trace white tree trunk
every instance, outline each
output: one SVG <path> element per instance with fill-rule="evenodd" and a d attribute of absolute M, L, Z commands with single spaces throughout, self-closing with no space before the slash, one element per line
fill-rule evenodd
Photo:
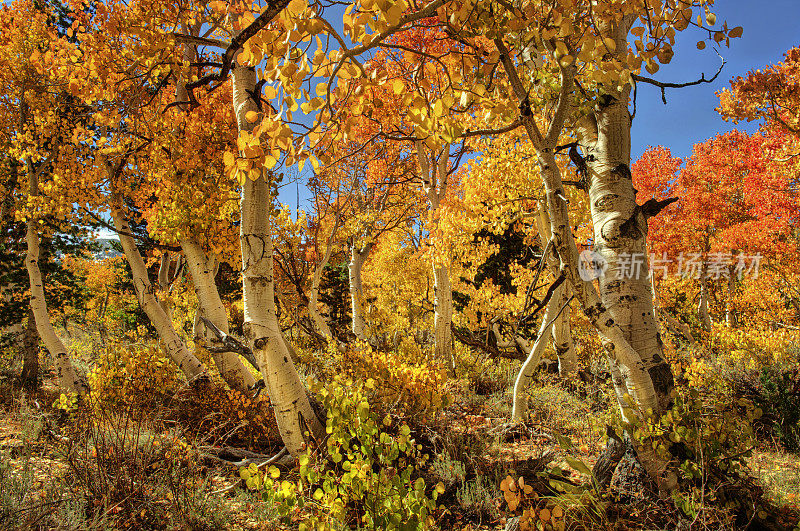
<path fill-rule="evenodd" d="M 168 297 L 169 287 L 169 276 L 171 264 L 172 263 L 171 254 L 169 251 L 165 251 L 161 256 L 158 274 L 158 283 L 160 291 L 160 295 L 159 302 L 170 321 L 172 321 L 173 311 L 172 304 Z"/>
<path fill-rule="evenodd" d="M 38 389 L 39 385 L 39 338 L 33 313 L 29 309 L 26 327 L 20 341 L 23 358 L 23 368 L 21 374 L 21 380 L 25 388 L 30 389 Z"/>
<path fill-rule="evenodd" d="M 555 291 L 548 302 L 535 342 L 527 358 L 521 368 L 515 381 L 513 395 L 512 422 L 518 422 L 523 421 L 527 412 L 527 401 L 524 393 L 531 381 L 541 358 L 543 352 L 551 337 L 553 326 L 551 322 L 561 307 L 560 303 L 564 293 L 564 287 L 562 283 Z"/>
<path fill-rule="evenodd" d="M 626 280 L 601 282 L 602 299 L 591 281 L 580 278 L 580 261 L 569 218 L 560 170 L 554 152 L 571 104 L 575 71 L 573 67 L 563 65 L 560 69 L 560 95 L 547 129 L 543 134 L 531 112 L 521 105 L 520 119 L 536 151 L 544 185 L 547 209 L 551 222 L 554 246 L 561 262 L 561 269 L 587 317 L 600 334 L 607 352 L 623 418 L 628 418 L 632 412 L 641 418 L 656 414 L 669 404 L 673 382 L 670 368 L 661 355 L 661 346 L 652 312 L 652 294 L 638 285 L 628 286 Z M 593 114 L 582 120 L 578 133 L 582 148 L 595 158 L 588 168 L 593 222 L 599 252 L 610 255 L 617 271 L 621 252 L 635 250 L 646 233 L 646 221 L 634 203 L 635 195 L 630 177 L 630 116 L 628 112 L 629 88 L 600 101 Z M 676 483 L 675 474 L 665 472 L 668 463 L 659 460 L 651 450 L 644 449 L 639 455 L 643 466 L 665 492 L 672 490 Z M 504 42 L 496 37 L 495 43 L 512 87 L 521 104 L 528 104 L 528 95 Z M 626 37 L 635 17 L 631 16 L 621 21 L 603 22 L 598 28 L 615 40 L 617 50 L 626 50 Z M 626 395 L 630 395 L 633 408 L 628 409 Z M 632 309 L 641 305 L 642 309 L 635 317 Z M 628 304 L 628 296 L 634 297 L 632 306 Z"/>
<path fill-rule="evenodd" d="M 308 305 L 308 311 L 315 329 L 319 333 L 329 341 L 336 341 L 327 322 L 322 316 L 319 310 L 319 287 L 324 270 L 328 263 L 333 250 L 333 243 L 338 227 L 339 221 L 338 214 L 331 233 L 326 243 L 326 251 L 321 261 L 316 267 L 312 279 L 312 284 L 310 290 L 310 295 Z"/>
<path fill-rule="evenodd" d="M 354 243 L 351 247 L 351 257 L 348 265 L 349 283 L 349 288 L 351 304 L 351 328 L 353 333 L 357 339 L 364 341 L 368 340 L 366 333 L 366 321 L 364 315 L 364 296 L 362 278 L 362 272 L 363 266 L 372 248 L 372 243 L 368 243 L 360 248 Z"/>
<path fill-rule="evenodd" d="M 119 207 L 113 207 L 112 216 L 125 255 L 131 269 L 133 282 L 139 303 L 158 333 L 168 356 L 176 363 L 187 379 L 190 384 L 206 377 L 206 367 L 188 349 L 185 343 L 175 330 L 171 321 L 156 297 L 154 288 L 149 278 L 146 266 L 131 234 L 130 228 Z"/>
<path fill-rule="evenodd" d="M 570 322 L 570 307 L 568 304 L 561 313 L 557 317 L 552 326 L 552 331 L 555 349 L 559 364 L 559 374 L 562 376 L 567 376 L 573 373 L 577 367 L 577 355 L 575 346 L 571 331 Z M 558 304 L 559 309 L 567 302 L 569 295 L 568 290 L 564 289 Z"/>
<path fill-rule="evenodd" d="M 441 252 L 442 242 L 434 237 L 433 242 L 432 263 L 434 279 L 434 358 L 449 364 L 452 371 L 455 367 L 455 361 L 453 355 L 452 318 L 453 314 L 452 288 L 449 277 L 449 271 Z M 447 193 L 448 181 L 449 144 L 446 144 L 439 154 L 438 161 L 434 153 L 428 149 L 422 141 L 416 140 L 415 145 L 420 166 L 420 177 L 423 183 L 423 188 L 427 196 L 433 220 L 438 219 L 438 210 Z M 435 232 L 433 226 L 430 232 Z"/>
<path fill-rule="evenodd" d="M 191 276 L 198 302 L 198 316 L 203 316 L 214 324 L 218 329 L 227 334 L 229 333 L 229 322 L 226 310 L 221 299 L 215 282 L 216 260 L 206 254 L 198 243 L 190 239 L 180 239 L 180 244 L 186 256 L 186 263 Z M 243 393 L 247 393 L 255 385 L 255 379 L 236 353 L 232 352 L 211 354 L 222 378 L 230 387 Z M 206 345 L 216 336 L 201 322 L 195 324 L 195 338 Z"/>
<path fill-rule="evenodd" d="M 40 241 L 36 228 L 38 224 L 38 218 L 31 214 L 27 221 L 27 228 L 26 237 L 27 249 L 25 261 L 30 284 L 30 305 L 39 335 L 48 351 L 54 359 L 57 379 L 61 388 L 69 392 L 76 392 L 82 395 L 89 392 L 89 388 L 85 381 L 79 377 L 74 368 L 66 348 L 53 327 L 47 306 L 41 271 L 39 266 L 40 252 Z M 31 198 L 39 195 L 38 176 L 31 160 L 27 158 L 26 165 L 28 176 L 28 191 Z M 25 113 L 23 101 L 21 115 Z"/>
<path fill-rule="evenodd" d="M 726 326 L 733 329 L 737 324 L 737 320 L 735 304 L 736 286 L 736 282 L 735 265 L 730 265 L 728 272 L 728 290 L 726 301 L 725 314 Z"/>
<path fill-rule="evenodd" d="M 617 358 L 620 375 L 629 390 L 646 386 L 649 396 L 645 403 L 636 395 L 635 402 L 645 416 L 661 414 L 671 406 L 674 381 L 671 368 L 664 356 L 663 347 L 655 317 L 649 271 L 646 237 L 648 230 L 647 219 L 638 205 L 630 171 L 631 115 L 629 111 L 630 86 L 626 85 L 621 92 L 609 95 L 608 100 L 598 103 L 590 119 L 582 121 L 579 136 L 588 167 L 589 195 L 594 234 L 594 251 L 605 259 L 607 268 L 598 280 L 602 306 L 608 310 L 608 317 L 601 318 L 622 332 L 620 342 L 614 341 L 615 352 L 623 342 L 631 348 L 630 357 L 638 370 L 626 374 L 627 363 Z M 677 486 L 677 477 L 669 468 L 669 463 L 661 458 L 649 447 L 636 446 L 639 460 L 647 472 L 657 483 L 662 494 L 667 495 Z M 628 32 L 635 18 L 629 17 L 624 21 L 606 26 L 607 34 L 614 39 L 617 49 L 625 53 Z M 612 374 L 619 397 L 620 389 L 613 366 Z M 624 414 L 625 403 L 623 399 L 620 404 Z"/>
<path fill-rule="evenodd" d="M 552 326 L 552 332 L 555 349 L 559 364 L 559 373 L 563 376 L 571 374 L 577 368 L 577 356 L 570 326 L 570 308 L 566 307 L 557 317 Z M 547 207 L 544 201 L 539 201 L 538 206 L 538 212 L 535 218 L 537 228 L 543 247 L 547 247 L 552 238 L 551 222 L 547 212 Z M 560 275 L 560 265 L 557 257 L 552 252 L 548 252 L 543 258 L 554 278 Z M 566 304 L 570 294 L 568 289 L 564 288 L 561 292 L 561 299 L 558 303 L 558 309 Z"/>
<path fill-rule="evenodd" d="M 38 262 L 40 255 L 39 238 L 35 228 L 37 223 L 36 218 L 28 219 L 26 239 L 27 243 L 26 265 L 30 283 L 30 303 L 39 336 L 55 361 L 56 374 L 60 387 L 64 390 L 70 392 L 76 392 L 82 395 L 88 393 L 89 389 L 88 385 L 77 375 L 65 346 L 53 328 L 47 306 L 41 273 Z M 34 175 L 31 179 L 31 188 L 37 187 Z"/>
<path fill-rule="evenodd" d="M 269 223 L 269 214 L 272 203 L 266 178 L 263 172 L 257 179 L 246 179 L 242 189 L 240 203 L 241 218 L 240 229 L 245 330 L 246 337 L 260 366 L 282 439 L 291 455 L 298 456 L 305 447 L 304 431 L 310 430 L 312 436 L 319 438 L 324 434 L 324 427 L 314 412 L 304 386 L 284 342 L 277 316 L 274 293 L 273 241 Z M 239 131 L 251 131 L 255 126 L 245 119 L 247 111 L 259 112 L 252 95 L 256 93 L 257 79 L 255 69 L 241 66 L 234 60 L 232 70 L 233 104 Z"/>

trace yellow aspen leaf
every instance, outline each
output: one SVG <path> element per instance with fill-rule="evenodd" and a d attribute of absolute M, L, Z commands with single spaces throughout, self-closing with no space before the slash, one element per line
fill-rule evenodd
<path fill-rule="evenodd" d="M 549 521 L 551 516 L 550 512 L 546 507 L 539 512 L 539 517 L 543 522 L 547 522 Z"/>
<path fill-rule="evenodd" d="M 250 123 L 255 123 L 258 119 L 258 113 L 255 111 L 248 111 L 245 116 L 246 120 Z"/>
<path fill-rule="evenodd" d="M 274 87 L 270 85 L 265 85 L 263 93 L 263 97 L 268 100 L 270 100 L 276 97 L 278 93 L 278 92 Z"/>
<path fill-rule="evenodd" d="M 305 0 L 292 0 L 289 4 L 286 9 L 291 15 L 297 15 L 301 13 L 306 9 L 307 5 Z"/>

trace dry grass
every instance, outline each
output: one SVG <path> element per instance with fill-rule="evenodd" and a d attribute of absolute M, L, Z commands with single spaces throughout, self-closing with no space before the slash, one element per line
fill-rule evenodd
<path fill-rule="evenodd" d="M 768 451 L 755 451 L 749 461 L 749 465 L 755 476 L 764 486 L 768 496 L 777 506 L 790 506 L 800 510 L 800 459 L 799 455 L 778 451 Z"/>

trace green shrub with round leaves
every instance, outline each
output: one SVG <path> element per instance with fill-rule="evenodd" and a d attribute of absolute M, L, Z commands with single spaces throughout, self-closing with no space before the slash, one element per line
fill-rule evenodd
<path fill-rule="evenodd" d="M 419 472 L 429 457 L 413 437 L 410 428 L 404 424 L 396 426 L 388 415 L 381 417 L 370 405 L 376 393 L 375 382 L 371 379 L 362 385 L 339 377 L 327 386 L 317 385 L 311 386 L 327 414 L 325 439 L 309 446 L 307 452 L 298 459 L 297 479 L 280 479 L 280 470 L 271 466 L 263 475 L 254 465 L 239 472 L 250 489 L 261 491 L 266 499 L 276 503 L 280 515 L 288 517 L 299 507 L 305 516 L 299 529 L 325 529 L 349 526 L 354 528 L 408 531 L 430 528 L 433 524 L 432 514 L 439 494 L 445 490 L 441 483 L 430 490 Z"/>

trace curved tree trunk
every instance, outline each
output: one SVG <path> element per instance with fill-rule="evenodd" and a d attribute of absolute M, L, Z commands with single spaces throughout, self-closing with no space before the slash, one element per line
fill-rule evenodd
<path fill-rule="evenodd" d="M 570 309 L 568 305 L 558 315 L 552 325 L 552 334 L 554 341 L 554 345 L 559 365 L 559 372 L 562 376 L 569 375 L 577 369 L 577 356 L 570 326 Z M 535 218 L 540 240 L 547 248 L 552 239 L 551 221 L 547 212 L 547 207 L 545 201 L 539 201 L 538 206 L 538 212 Z M 543 258 L 552 275 L 557 278 L 560 273 L 560 264 L 558 259 L 553 253 L 549 253 Z M 569 298 L 569 289 L 564 288 L 556 307 L 560 308 L 566 304 Z"/>
<path fill-rule="evenodd" d="M 520 119 L 536 151 L 544 185 L 547 210 L 550 216 L 554 245 L 561 262 L 561 269 L 587 317 L 600 334 L 607 352 L 623 417 L 636 416 L 647 417 L 662 411 L 669 403 L 673 382 L 670 368 L 661 355 L 661 347 L 652 311 L 652 295 L 645 297 L 650 291 L 638 285 L 627 286 L 627 278 L 601 281 L 602 298 L 590 280 L 581 278 L 579 257 L 569 218 L 560 170 L 554 153 L 570 105 L 575 73 L 573 66 L 560 66 L 560 94 L 547 130 L 543 133 L 529 109 L 529 97 L 509 51 L 502 39 L 498 36 L 494 41 L 513 90 L 520 103 Z M 579 136 L 584 152 L 594 156 L 593 167 L 588 168 L 595 234 L 600 236 L 598 252 L 610 255 L 618 271 L 622 251 L 643 249 L 646 221 L 634 201 L 635 196 L 629 172 L 630 118 L 627 107 L 629 87 L 620 94 L 601 97 L 594 115 L 583 121 Z M 652 450 L 637 448 L 641 462 L 662 492 L 670 492 L 676 486 L 676 477 Z M 618 50 L 625 50 L 627 32 L 635 18 L 629 16 L 617 26 L 604 23 L 600 29 L 614 38 Z M 641 305 L 647 309 L 634 316 L 626 300 L 627 295 L 633 297 L 634 308 Z M 630 408 L 626 395 L 631 396 Z"/>
<path fill-rule="evenodd" d="M 364 298 L 362 278 L 362 272 L 363 266 L 372 249 L 373 244 L 369 242 L 359 249 L 357 245 L 351 245 L 351 257 L 348 265 L 349 287 L 351 306 L 351 329 L 356 338 L 363 341 L 367 341 L 366 328 L 366 321 L 364 315 Z"/>
<path fill-rule="evenodd" d="M 173 304 L 168 296 L 170 285 L 170 270 L 172 262 L 172 257 L 170 252 L 166 250 L 161 256 L 158 274 L 158 283 L 161 294 L 161 298 L 159 298 L 159 302 L 171 323 L 173 315 Z"/>
<path fill-rule="evenodd" d="M 315 269 L 312 279 L 309 301 L 307 307 L 310 316 L 315 330 L 321 334 L 327 341 L 336 341 L 327 322 L 322 316 L 318 308 L 319 294 L 319 288 L 324 270 L 328 263 L 332 254 L 333 248 L 333 243 L 339 224 L 339 216 L 337 214 L 331 234 L 326 243 L 326 251 L 321 261 Z"/>
<path fill-rule="evenodd" d="M 132 237 L 130 228 L 118 206 L 112 209 L 112 217 L 125 255 L 131 269 L 134 286 L 140 306 L 147 315 L 157 332 L 169 357 L 176 363 L 187 379 L 188 383 L 193 384 L 206 377 L 206 368 L 188 349 L 185 343 L 175 330 L 170 319 L 157 299 L 154 292 L 154 288 L 149 278 L 147 269 L 140 253 Z"/>
<path fill-rule="evenodd" d="M 529 386 L 541 358 L 543 352 L 550 339 L 553 328 L 553 319 L 561 307 L 559 303 L 562 299 L 564 292 L 563 284 L 557 288 L 546 307 L 536 340 L 527 358 L 521 368 L 515 381 L 513 393 L 512 421 L 517 422 L 524 420 L 527 410 L 527 401 L 523 391 Z"/>
<path fill-rule="evenodd" d="M 728 274 L 728 290 L 726 301 L 725 314 L 726 326 L 730 328 L 737 326 L 737 321 L 735 300 L 736 290 L 736 282 L 735 267 L 733 264 L 729 267 Z"/>
<path fill-rule="evenodd" d="M 589 196 L 594 234 L 594 252 L 605 260 L 606 268 L 598 280 L 602 305 L 608 309 L 609 319 L 622 334 L 621 340 L 632 348 L 631 357 L 637 365 L 641 379 L 652 393 L 649 407 L 636 397 L 643 416 L 656 415 L 671 407 L 674 380 L 671 368 L 665 357 L 654 311 L 653 294 L 650 283 L 646 238 L 648 230 L 647 219 L 640 206 L 636 204 L 630 168 L 631 116 L 628 107 L 631 86 L 627 84 L 619 93 L 603 96 L 598 101 L 593 114 L 581 122 L 578 135 L 586 160 L 589 182 Z M 677 486 L 677 477 L 666 461 L 660 458 L 650 446 L 636 446 L 638 459 L 665 497 Z M 633 22 L 632 16 L 616 25 L 611 24 L 602 29 L 616 42 L 616 50 L 626 50 L 628 32 Z M 612 374 L 623 411 L 625 396 L 620 397 L 621 386 L 616 381 L 622 379 L 629 390 L 638 388 L 638 383 L 625 374 L 625 364 L 614 359 Z M 615 350 L 620 345 L 614 340 Z"/>
<path fill-rule="evenodd" d="M 65 346 L 53 328 L 46 302 L 41 271 L 39 266 L 40 250 L 40 242 L 36 227 L 38 221 L 34 216 L 27 220 L 27 231 L 26 235 L 27 251 L 25 260 L 30 284 L 30 304 L 38 333 L 48 351 L 54 359 L 57 379 L 61 388 L 67 391 L 76 392 L 82 395 L 88 393 L 89 388 L 85 381 L 77 375 Z M 29 159 L 27 162 L 29 194 L 32 198 L 38 195 L 38 178 L 32 163 Z"/>
<path fill-rule="evenodd" d="M 186 263 L 191 276 L 198 302 L 198 316 L 202 316 L 210 321 L 225 334 L 229 334 L 229 322 L 226 310 L 219 295 L 215 280 L 215 260 L 207 256 L 199 244 L 189 239 L 181 239 L 180 244 L 186 256 Z M 252 374 L 241 361 L 238 354 L 231 352 L 211 354 L 222 378 L 230 387 L 243 393 L 247 393 L 255 385 L 255 379 Z M 204 345 L 208 344 L 211 339 L 217 337 L 201 322 L 195 324 L 195 338 Z"/>
<path fill-rule="evenodd" d="M 674 383 L 670 367 L 663 355 L 663 347 L 654 315 L 653 296 L 649 280 L 646 240 L 647 220 L 635 200 L 636 191 L 633 186 L 630 170 L 630 116 L 627 106 L 629 88 L 611 103 L 595 111 L 594 131 L 583 129 L 581 139 L 589 170 L 589 196 L 594 232 L 593 252 L 602 257 L 607 265 L 604 273 L 599 278 L 600 296 L 614 323 L 621 329 L 624 339 L 634 350 L 650 377 L 659 405 L 652 411 L 662 411 L 669 406 Z"/>
<path fill-rule="evenodd" d="M 242 188 L 240 201 L 241 221 L 240 226 L 245 332 L 246 338 L 259 363 L 283 442 L 292 456 L 298 456 L 305 447 L 304 432 L 309 431 L 311 436 L 319 438 L 324 434 L 324 426 L 317 417 L 287 348 L 278 322 L 274 291 L 273 241 L 269 223 L 270 207 L 272 203 L 265 174 L 261 172 L 257 179 L 246 178 Z M 255 125 L 245 120 L 248 111 L 259 112 L 259 107 L 252 97 L 257 91 L 257 76 L 254 68 L 241 66 L 234 60 L 232 70 L 233 104 L 239 131 L 252 131 Z"/>

